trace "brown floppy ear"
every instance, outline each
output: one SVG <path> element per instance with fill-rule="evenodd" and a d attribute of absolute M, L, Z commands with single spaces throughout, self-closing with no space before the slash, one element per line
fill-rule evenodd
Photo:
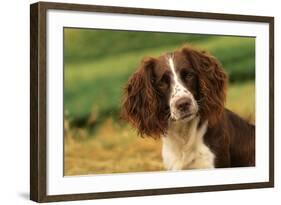
<path fill-rule="evenodd" d="M 226 97 L 227 76 L 218 60 L 206 52 L 197 50 L 188 46 L 181 49 L 186 55 L 194 68 L 198 74 L 199 84 L 200 99 L 199 100 L 199 110 L 201 119 L 207 119 L 209 123 L 207 124 L 211 127 L 215 125 L 221 118 L 224 110 L 224 105 Z"/>
<path fill-rule="evenodd" d="M 163 115 L 161 112 L 160 104 L 161 104 L 160 98 L 157 94 L 157 92 L 154 87 L 154 74 L 153 70 L 155 65 L 156 59 L 151 58 L 147 58 L 142 61 L 140 66 L 138 70 L 131 76 L 125 88 L 124 92 L 121 115 L 122 113 L 122 118 L 129 122 L 138 129 L 138 131 L 141 136 L 146 135 L 153 137 L 158 137 L 165 132 L 166 123 L 163 119 Z"/>

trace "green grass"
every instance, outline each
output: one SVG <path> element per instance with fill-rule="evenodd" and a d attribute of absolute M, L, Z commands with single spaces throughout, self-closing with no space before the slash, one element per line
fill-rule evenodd
<path fill-rule="evenodd" d="M 195 46 L 208 51 L 216 57 L 221 62 L 229 77 L 231 83 L 239 83 L 254 79 L 255 75 L 255 38 L 205 35 L 156 33 L 140 32 L 112 31 L 81 29 L 65 29 L 65 39 L 64 57 L 65 63 L 64 74 L 65 78 L 64 91 L 64 95 L 65 111 L 71 121 L 82 121 L 82 125 L 85 125 L 85 121 L 93 114 L 95 118 L 95 122 L 101 122 L 110 115 L 114 118 L 117 118 L 119 113 L 122 90 L 127 81 L 128 77 L 137 69 L 139 63 L 144 56 L 156 56 L 166 52 L 172 51 L 180 47 L 185 43 L 191 43 Z"/>
<path fill-rule="evenodd" d="M 147 50 L 159 47 L 164 47 L 172 45 L 181 44 L 185 43 L 188 41 L 193 42 L 204 41 L 216 37 L 209 35 L 177 34 L 170 33 L 144 32 L 120 31 L 105 30 L 83 29 L 75 29 L 67 28 L 64 30 L 65 38 L 65 59 L 70 62 L 85 61 L 104 57 L 106 55 L 107 56 L 117 55 L 121 53 L 125 53 L 134 52 L 137 50 Z"/>
<path fill-rule="evenodd" d="M 106 115 L 111 114 L 117 116 L 117 114 L 120 109 L 120 101 L 122 90 L 129 76 L 136 70 L 141 59 L 145 56 L 151 55 L 155 56 L 167 51 L 171 51 L 177 48 L 180 45 L 174 45 L 174 46 L 155 48 L 156 49 L 143 50 L 131 52 L 100 58 L 90 61 L 73 63 L 75 62 L 66 62 L 64 70 L 65 74 L 65 85 L 64 97 L 65 107 L 70 117 L 81 119 L 87 118 L 93 110 L 97 111 L 99 116 L 98 120 L 102 120 Z M 254 50 L 254 40 L 247 38 L 233 39 L 229 37 L 223 37 L 216 39 L 212 39 L 205 43 L 197 43 L 196 46 L 207 50 L 214 54 L 221 62 L 229 75 L 232 82 L 244 81 L 254 78 L 254 70 L 255 70 L 253 54 Z M 241 47 L 245 47 L 247 49 L 241 49 Z"/>

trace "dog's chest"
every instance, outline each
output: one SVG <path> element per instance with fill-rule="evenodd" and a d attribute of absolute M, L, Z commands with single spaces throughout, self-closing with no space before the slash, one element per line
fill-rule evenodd
<path fill-rule="evenodd" d="M 204 142 L 203 137 L 206 132 L 207 127 L 197 128 L 197 125 L 192 128 L 192 124 L 191 126 L 171 127 L 168 131 L 167 135 L 162 137 L 163 144 L 162 151 L 163 162 L 166 169 L 171 170 L 197 169 L 214 168 L 214 164 L 215 156 Z"/>

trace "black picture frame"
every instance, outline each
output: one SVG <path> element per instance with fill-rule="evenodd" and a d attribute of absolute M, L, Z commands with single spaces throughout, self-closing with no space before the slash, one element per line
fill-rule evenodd
<path fill-rule="evenodd" d="M 181 11 L 133 8 L 117 7 L 77 4 L 38 2 L 30 6 L 30 99 L 30 177 L 30 199 L 37 202 L 46 202 L 108 198 L 169 194 L 230 190 L 273 187 L 274 185 L 274 18 L 272 17 L 226 14 L 197 12 Z M 261 22 L 269 24 L 269 69 L 269 103 L 269 110 L 270 114 L 269 119 L 269 151 L 269 181 L 265 182 L 205 186 L 152 189 L 123 191 L 94 193 L 80 194 L 80 193 L 65 195 L 47 195 L 46 189 L 47 185 L 46 181 L 47 175 L 46 148 L 47 127 L 46 125 L 47 108 L 46 56 L 46 41 L 47 37 L 46 30 L 46 12 L 50 9 L 72 11 L 99 12 L 126 14 L 149 15 L 162 17 L 166 16 L 173 17 L 208 19 L 254 22 Z"/>

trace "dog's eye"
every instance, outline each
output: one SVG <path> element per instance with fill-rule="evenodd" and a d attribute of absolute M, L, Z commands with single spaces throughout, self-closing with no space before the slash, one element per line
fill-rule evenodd
<path fill-rule="evenodd" d="M 185 81 L 192 79 L 194 76 L 192 72 L 185 70 L 184 69 L 181 73 L 181 78 Z"/>
<path fill-rule="evenodd" d="M 167 75 L 163 75 L 161 79 L 158 84 L 158 87 L 161 89 L 165 89 L 169 88 L 170 80 L 169 76 Z"/>

